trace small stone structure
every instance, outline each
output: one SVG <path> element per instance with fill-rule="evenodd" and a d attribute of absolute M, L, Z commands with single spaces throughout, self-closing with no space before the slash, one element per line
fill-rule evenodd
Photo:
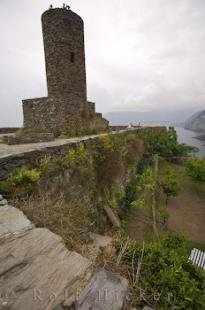
<path fill-rule="evenodd" d="M 87 101 L 86 73 L 85 62 L 84 31 L 84 23 L 80 16 L 70 10 L 67 5 L 62 8 L 51 8 L 42 14 L 42 21 L 43 35 L 45 55 L 48 93 L 48 97 L 23 100 L 24 123 L 24 127 L 31 130 L 36 129 L 47 132 L 68 133 L 73 130 L 93 130 L 91 129 L 103 130 L 108 128 L 108 121 L 103 118 L 101 113 L 95 113 L 95 103 Z"/>

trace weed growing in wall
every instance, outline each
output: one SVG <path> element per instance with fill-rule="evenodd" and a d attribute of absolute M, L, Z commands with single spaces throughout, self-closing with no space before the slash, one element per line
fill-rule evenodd
<path fill-rule="evenodd" d="M 41 174 L 45 174 L 48 171 L 52 164 L 52 157 L 50 156 L 46 156 L 40 160 L 39 167 L 38 169 L 40 170 Z"/>
<path fill-rule="evenodd" d="M 133 169 L 135 171 L 137 166 L 137 162 L 140 157 L 142 150 L 139 146 L 141 141 L 136 134 L 128 133 L 129 134 L 109 135 L 102 136 L 99 138 L 99 142 L 95 147 L 93 151 L 94 167 L 95 165 L 96 177 L 97 185 L 101 194 L 103 201 L 109 205 L 108 201 L 111 200 L 113 201 L 113 198 L 106 199 L 107 193 L 112 191 L 114 196 L 119 193 L 128 181 L 130 177 Z M 119 201 L 118 196 L 116 201 Z M 121 181 L 118 180 L 123 180 L 123 182 Z"/>
<path fill-rule="evenodd" d="M 130 143 L 130 141 L 126 135 L 113 135 L 109 134 L 99 138 L 99 143 L 97 147 L 98 154 L 97 152 L 97 154 L 99 162 L 101 159 L 102 161 L 107 157 L 105 156 L 111 153 L 120 153 L 122 157 L 123 156 L 126 154 L 126 149 L 127 147 Z"/>
<path fill-rule="evenodd" d="M 124 199 L 125 194 L 124 189 L 120 189 L 113 187 L 109 187 L 111 188 L 105 188 L 104 193 L 104 200 L 107 206 L 108 205 L 110 208 L 115 209 L 119 209 L 120 202 Z"/>
<path fill-rule="evenodd" d="M 2 181 L 0 183 L 0 191 L 16 194 L 16 195 L 25 193 L 29 191 L 35 187 L 38 183 L 40 179 L 41 175 L 40 171 L 36 169 L 29 169 L 24 168 L 17 170 L 10 175 L 7 179 L 8 180 Z"/>
<path fill-rule="evenodd" d="M 83 143 L 80 143 L 77 147 L 77 148 L 69 150 L 66 156 L 62 159 L 62 163 L 65 168 L 72 168 L 76 166 L 77 165 L 83 164 L 87 164 L 89 160 L 89 153 L 87 149 L 85 147 Z"/>

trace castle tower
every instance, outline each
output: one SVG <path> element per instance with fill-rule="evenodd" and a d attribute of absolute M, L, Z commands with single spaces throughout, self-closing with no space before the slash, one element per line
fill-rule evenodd
<path fill-rule="evenodd" d="M 81 132 L 95 129 L 100 130 L 108 129 L 108 121 L 103 118 L 101 113 L 95 113 L 95 104 L 87 101 L 86 82 L 85 56 L 84 39 L 84 23 L 80 16 L 79 16 L 64 5 L 64 8 L 51 8 L 42 14 L 42 23 L 46 68 L 48 97 L 23 100 L 24 126 L 27 129 L 50 132 L 57 134 L 64 133 Z"/>
<path fill-rule="evenodd" d="M 84 101 L 86 101 L 86 79 L 85 60 L 84 37 L 84 23 L 80 16 L 68 9 L 64 8 L 56 8 L 54 9 L 50 9 L 43 13 L 42 18 L 42 24 L 45 54 L 47 78 L 48 96 L 64 96 L 74 94 L 72 95 L 79 96 Z"/>

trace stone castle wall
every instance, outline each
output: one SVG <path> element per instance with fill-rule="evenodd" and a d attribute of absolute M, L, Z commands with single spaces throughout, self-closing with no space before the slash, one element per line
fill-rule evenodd
<path fill-rule="evenodd" d="M 95 104 L 90 102 L 84 103 L 77 97 L 70 96 L 66 98 L 62 97 L 53 97 L 37 98 L 33 99 L 23 100 L 24 122 L 24 127 L 28 129 L 37 129 L 40 131 L 51 131 L 55 133 L 58 132 L 66 133 L 75 128 L 82 129 L 107 129 L 108 125 L 108 121 L 103 118 L 101 113 L 95 113 Z"/>
<path fill-rule="evenodd" d="M 6 155 L 0 156 L 0 181 L 6 179 L 9 175 L 11 173 L 17 169 L 24 167 L 34 168 L 36 164 L 40 159 L 45 158 L 45 156 L 62 156 L 66 155 L 69 150 L 78 146 L 81 142 L 85 144 L 85 146 L 98 145 L 100 136 L 102 135 L 106 135 L 106 133 L 102 134 L 86 137 L 76 138 L 71 141 L 67 140 L 63 143 L 60 140 L 56 145 L 45 143 L 45 146 L 40 146 L 32 147 L 27 150 L 23 149 L 21 153 L 11 154 L 10 152 Z M 111 134 L 126 135 L 128 131 L 127 130 Z M 138 135 L 139 130 L 133 130 L 132 132 Z"/>
<path fill-rule="evenodd" d="M 69 98 L 59 97 L 46 97 L 44 98 L 38 98 L 26 100 L 23 101 L 24 121 L 24 126 L 30 129 L 35 128 L 39 128 L 39 130 L 45 131 L 49 128 L 53 130 L 58 130 L 63 132 L 68 130 L 69 124 L 69 119 L 74 115 L 79 116 L 82 110 L 82 103 L 76 98 L 67 97 Z"/>

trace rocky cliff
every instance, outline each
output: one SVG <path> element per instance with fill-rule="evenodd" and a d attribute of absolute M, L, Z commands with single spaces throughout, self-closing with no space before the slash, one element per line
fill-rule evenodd
<path fill-rule="evenodd" d="M 204 110 L 195 114 L 185 122 L 185 129 L 193 130 L 193 131 L 205 133 L 205 110 Z"/>
<path fill-rule="evenodd" d="M 126 298 L 128 291 L 128 281 L 121 277 L 102 268 L 96 268 L 94 264 L 90 260 L 75 252 L 67 250 L 61 238 L 57 235 L 45 228 L 36 228 L 26 217 L 21 211 L 7 204 L 7 202 L 0 194 L 0 259 L 1 263 L 0 268 L 0 309 L 27 310 L 27 309 L 44 310 L 53 310 L 74 309 L 82 310 L 91 309 L 96 310 L 109 309 L 118 310 L 125 309 Z M 107 246 L 109 238 L 98 235 L 94 235 L 95 240 L 92 247 L 99 252 L 101 248 Z"/>

